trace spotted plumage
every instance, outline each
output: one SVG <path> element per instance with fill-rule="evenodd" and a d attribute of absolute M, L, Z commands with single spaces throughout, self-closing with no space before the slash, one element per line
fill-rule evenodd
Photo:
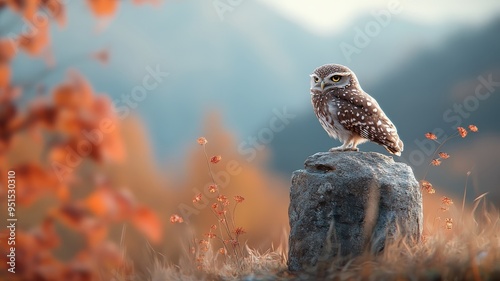
<path fill-rule="evenodd" d="M 348 68 L 344 66 L 336 64 L 329 64 L 318 67 L 311 75 L 311 86 L 310 90 L 312 103 L 314 111 L 322 126 L 331 137 L 338 139 L 343 142 L 342 146 L 330 149 L 330 151 L 342 151 L 351 150 L 358 151 L 357 145 L 370 140 L 383 146 L 391 153 L 400 156 L 403 149 L 403 143 L 398 136 L 396 128 L 382 110 L 375 99 L 362 90 L 354 73 Z"/>

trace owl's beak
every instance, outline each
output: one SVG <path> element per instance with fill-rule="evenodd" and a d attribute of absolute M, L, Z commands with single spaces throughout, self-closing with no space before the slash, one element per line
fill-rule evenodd
<path fill-rule="evenodd" d="M 323 81 L 321 81 L 321 89 L 324 90 L 325 82 Z"/>

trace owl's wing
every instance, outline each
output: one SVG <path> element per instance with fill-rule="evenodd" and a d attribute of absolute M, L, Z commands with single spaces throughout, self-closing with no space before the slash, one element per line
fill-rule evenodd
<path fill-rule="evenodd" d="M 397 129 L 381 109 L 376 101 L 369 96 L 359 97 L 351 96 L 348 98 L 336 98 L 332 101 L 336 103 L 338 120 L 347 130 L 354 131 L 362 137 L 380 144 L 386 147 L 390 152 L 395 153 L 399 152 L 403 150 L 403 145 L 397 133 Z"/>

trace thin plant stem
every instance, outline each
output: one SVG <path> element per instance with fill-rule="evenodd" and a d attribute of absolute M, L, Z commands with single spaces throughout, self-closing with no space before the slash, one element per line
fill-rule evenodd
<path fill-rule="evenodd" d="M 452 139 L 459 136 L 459 134 L 457 131 L 456 133 L 452 135 L 447 138 L 442 142 L 441 143 L 437 141 L 435 142 L 439 144 L 439 145 L 435 150 L 433 153 L 431 158 L 433 159 L 436 155 L 440 149 L 445 143 L 451 139 Z M 428 174 L 431 164 L 429 163 L 426 168 L 423 178 L 423 180 L 425 180 Z"/>
<path fill-rule="evenodd" d="M 463 198 L 462 203 L 461 218 L 462 223 L 463 221 L 463 217 L 465 205 L 466 196 L 467 192 L 468 180 L 471 173 L 469 170 L 467 173 L 466 181 L 465 182 Z"/>

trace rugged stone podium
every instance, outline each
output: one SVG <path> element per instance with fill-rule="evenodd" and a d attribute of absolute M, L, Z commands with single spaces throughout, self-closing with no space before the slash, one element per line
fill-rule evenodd
<path fill-rule="evenodd" d="M 314 267 L 320 262 L 328 262 L 336 258 L 352 258 L 366 251 L 376 254 L 382 252 L 387 241 L 403 237 L 417 243 L 422 235 L 423 223 L 422 196 L 419 186 L 410 167 L 403 163 L 395 162 L 392 157 L 372 152 L 321 152 L 308 157 L 305 162 L 305 169 L 295 171 L 292 176 L 292 184 L 290 192 L 289 218 L 290 222 L 289 252 L 288 267 L 292 272 Z"/>

